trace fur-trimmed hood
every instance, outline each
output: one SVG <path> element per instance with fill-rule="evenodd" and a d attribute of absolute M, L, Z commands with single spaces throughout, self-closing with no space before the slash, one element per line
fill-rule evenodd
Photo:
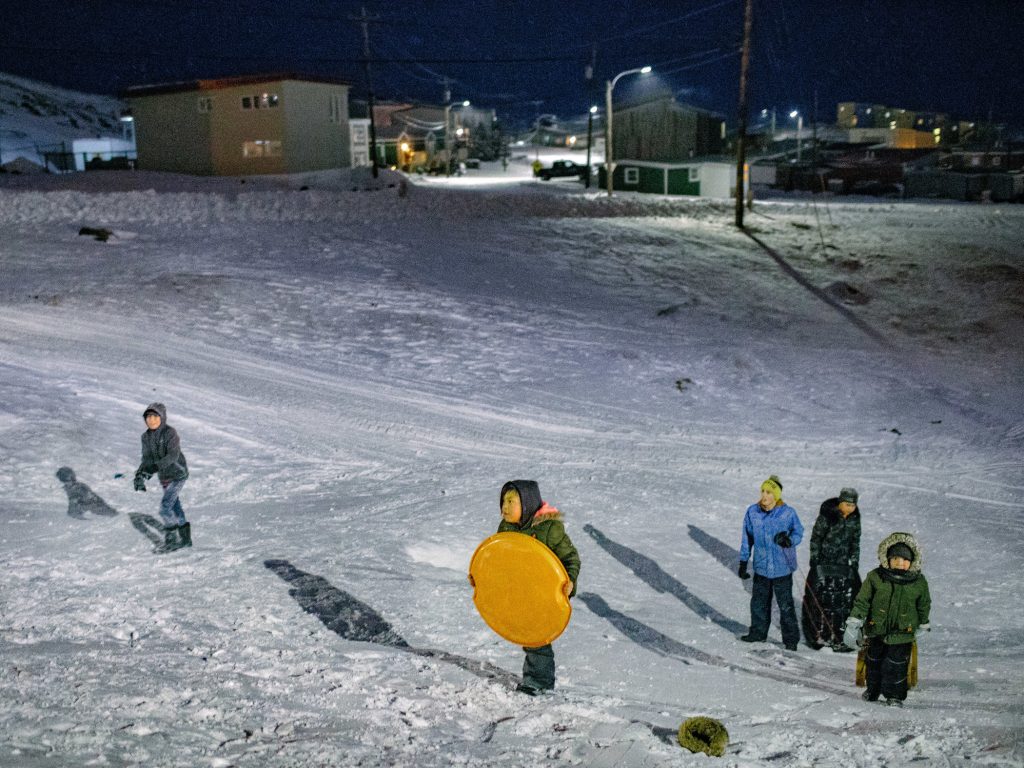
<path fill-rule="evenodd" d="M 877 553 L 881 568 L 888 568 L 888 560 L 886 555 L 889 548 L 895 544 L 902 543 L 910 547 L 914 554 L 914 558 L 908 570 L 913 573 L 919 573 L 922 571 L 923 561 L 921 550 L 915 538 L 912 534 L 904 532 L 894 532 L 885 538 L 879 545 Z"/>

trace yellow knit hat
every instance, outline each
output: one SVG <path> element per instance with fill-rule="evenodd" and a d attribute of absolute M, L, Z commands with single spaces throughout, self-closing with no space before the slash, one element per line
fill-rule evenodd
<path fill-rule="evenodd" d="M 761 492 L 767 490 L 775 496 L 777 503 L 782 503 L 782 485 L 781 481 L 777 475 L 771 475 L 768 479 L 763 482 L 760 487 Z"/>

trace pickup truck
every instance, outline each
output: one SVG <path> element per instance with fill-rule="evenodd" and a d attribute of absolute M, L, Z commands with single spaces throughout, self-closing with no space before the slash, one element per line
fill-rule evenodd
<path fill-rule="evenodd" d="M 550 167 L 538 169 L 535 175 L 541 179 L 547 181 L 553 178 L 570 177 L 575 177 L 581 179 L 585 179 L 586 175 L 586 167 L 570 161 L 554 161 Z"/>

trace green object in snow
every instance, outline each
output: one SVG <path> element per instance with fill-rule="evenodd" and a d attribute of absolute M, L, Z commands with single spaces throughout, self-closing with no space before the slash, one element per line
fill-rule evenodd
<path fill-rule="evenodd" d="M 720 757 L 724 755 L 728 742 L 728 732 L 720 721 L 707 717 L 698 716 L 689 718 L 683 722 L 679 729 L 678 736 L 678 741 L 681 746 L 692 752 L 702 752 L 711 756 Z"/>

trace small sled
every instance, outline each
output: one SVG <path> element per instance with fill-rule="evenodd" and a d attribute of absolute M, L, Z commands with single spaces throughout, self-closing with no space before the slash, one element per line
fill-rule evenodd
<path fill-rule="evenodd" d="M 866 678 L 866 648 L 859 648 L 856 664 L 855 682 L 858 687 L 866 687 L 867 683 Z M 908 664 L 908 688 L 916 687 L 918 680 L 918 651 L 916 641 L 914 641 L 912 647 L 911 655 Z"/>
<path fill-rule="evenodd" d="M 540 647 L 552 642 L 565 630 L 571 615 L 571 607 L 564 591 L 570 579 L 563 565 L 548 547 L 529 536 L 513 532 L 502 532 L 489 537 L 479 545 L 470 562 L 469 578 L 475 589 L 473 599 L 478 612 L 490 628 L 509 642 L 525 647 Z"/>

